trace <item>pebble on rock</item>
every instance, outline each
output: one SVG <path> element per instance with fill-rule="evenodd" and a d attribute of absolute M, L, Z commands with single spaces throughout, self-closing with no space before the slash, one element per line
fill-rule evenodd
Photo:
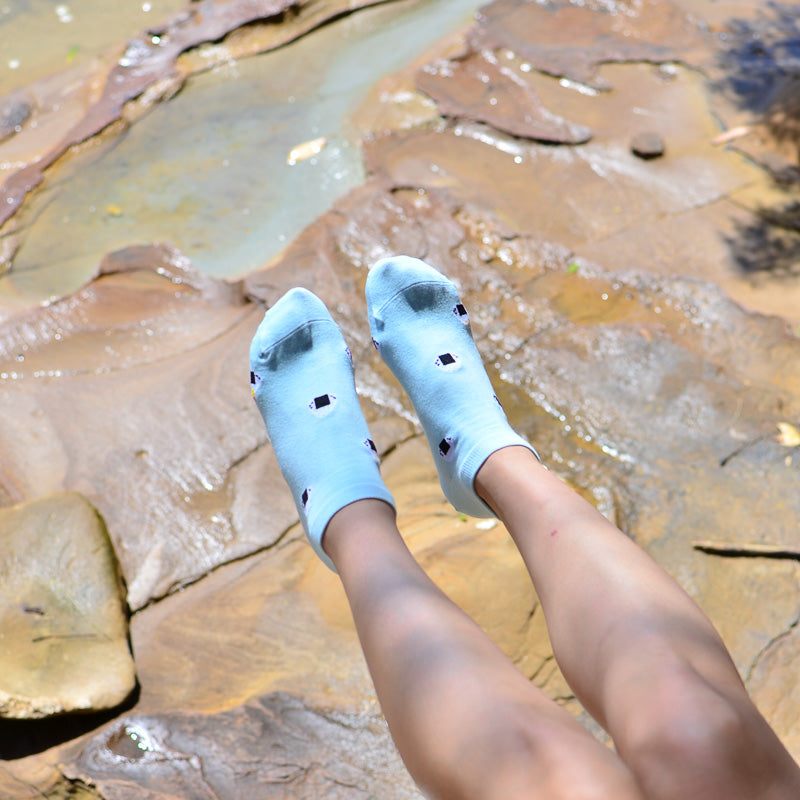
<path fill-rule="evenodd" d="M 656 158 L 662 156 L 665 151 L 665 144 L 662 138 L 658 133 L 652 132 L 640 132 L 632 138 L 630 147 L 632 152 L 638 157 L 647 160 Z"/>
<path fill-rule="evenodd" d="M 33 111 L 33 100 L 24 94 L 17 92 L 10 95 L 0 101 L 0 143 L 18 132 L 31 115 Z"/>

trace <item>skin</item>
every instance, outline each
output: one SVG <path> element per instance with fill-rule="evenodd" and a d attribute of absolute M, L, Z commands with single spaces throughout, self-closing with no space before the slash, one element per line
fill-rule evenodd
<path fill-rule="evenodd" d="M 522 555 L 544 610 L 556 659 L 576 696 L 613 737 L 617 751 L 605 747 L 526 678 L 473 621 L 432 583 L 408 550 L 396 526 L 393 508 L 379 500 L 362 500 L 342 508 L 329 522 L 322 542 L 342 580 L 381 706 L 400 754 L 419 787 L 432 798 L 492 800 L 796 800 L 800 795 L 800 769 L 753 705 L 724 644 L 703 612 L 656 563 L 574 491 L 542 466 L 525 447 L 507 447 L 492 454 L 478 471 L 473 487 L 502 520 Z"/>

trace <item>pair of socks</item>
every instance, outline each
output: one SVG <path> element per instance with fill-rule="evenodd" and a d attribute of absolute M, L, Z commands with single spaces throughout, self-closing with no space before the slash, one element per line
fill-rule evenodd
<path fill-rule="evenodd" d="M 290 487 L 303 527 L 316 553 L 331 569 L 335 568 L 322 547 L 322 536 L 329 521 L 338 510 L 360 499 L 381 499 L 394 507 L 394 500 L 380 477 L 377 452 L 360 409 L 354 383 L 352 359 L 341 332 L 320 299 L 304 288 L 291 289 L 267 312 L 254 337 L 250 349 L 251 387 L 284 477 Z M 491 510 L 477 495 L 472 485 L 479 468 L 495 450 L 518 444 L 536 451 L 511 428 L 493 390 L 472 337 L 468 315 L 452 282 L 425 262 L 405 256 L 381 260 L 370 270 L 366 285 L 369 322 L 375 347 L 411 398 L 430 445 L 444 494 L 457 510 L 478 517 L 494 516 Z"/>

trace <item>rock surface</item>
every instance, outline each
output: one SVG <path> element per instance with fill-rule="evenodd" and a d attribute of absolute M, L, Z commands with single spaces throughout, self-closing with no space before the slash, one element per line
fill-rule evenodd
<path fill-rule="evenodd" d="M 390 115 L 370 110 L 365 154 L 372 177 L 304 231 L 279 258 L 238 282 L 203 277 L 170 245 L 137 246 L 110 254 L 91 283 L 71 296 L 6 320 L 0 328 L 0 505 L 10 505 L 57 490 L 81 491 L 102 512 L 127 582 L 132 644 L 141 690 L 134 707 L 82 735 L 48 736 L 0 764 L 0 790 L 13 796 L 166 797 L 418 797 L 382 722 L 340 583 L 307 546 L 247 386 L 247 348 L 264 309 L 294 284 L 310 287 L 329 305 L 353 352 L 359 393 L 410 548 L 439 585 L 478 621 L 531 679 L 602 736 L 578 704 L 556 666 L 535 592 L 504 528 L 461 517 L 444 501 L 413 410 L 371 345 L 363 293 L 367 270 L 378 257 L 401 252 L 428 259 L 458 281 L 494 385 L 515 426 L 536 444 L 546 463 L 653 555 L 704 606 L 724 637 L 753 696 L 792 754 L 799 759 L 797 560 L 715 554 L 697 544 L 799 548 L 798 448 L 780 437 L 778 424 L 800 427 L 800 346 L 792 270 L 755 284 L 740 272 L 741 233 L 779 193 L 771 173 L 719 143 L 718 114 L 739 124 L 742 114 L 698 73 L 674 63 L 681 58 L 715 79 L 716 30 L 736 33 L 739 4 L 702 4 L 714 23 L 706 25 L 679 3 L 655 2 L 619 10 L 614 3 L 536 4 L 501 0 L 487 7 L 462 41 L 395 79 Z M 506 124 L 545 109 L 561 134 L 579 127 L 594 134 L 585 144 L 541 144 L 534 129 Z M 670 143 L 662 158 L 645 164 L 628 149 L 642 117 Z M 403 91 L 417 98 L 406 119 L 395 106 Z M 729 297 L 784 314 L 785 318 L 747 311 Z M 434 121 L 419 88 L 441 103 Z"/>
<path fill-rule="evenodd" d="M 0 186 L 0 226 L 24 204 L 27 195 L 44 180 L 44 172 L 71 148 L 100 133 L 112 123 L 136 116 L 138 110 L 126 104 L 137 101 L 142 109 L 174 95 L 193 71 L 208 69 L 221 61 L 279 46 L 345 12 L 382 1 L 321 2 L 289 0 L 231 0 L 221 3 L 210 0 L 196 0 L 165 22 L 131 38 L 110 70 L 99 64 L 67 71 L 57 78 L 39 81 L 33 89 L 42 115 L 35 125 L 28 125 L 29 142 L 16 144 L 27 150 L 28 163 L 13 171 Z M 228 33 L 261 21 L 267 29 L 254 36 L 240 36 L 212 52 L 205 52 L 198 63 L 189 58 L 179 65 L 178 60 L 182 54 L 204 43 L 222 41 Z M 64 117 L 72 122 L 65 131 Z"/>
<path fill-rule="evenodd" d="M 294 518 L 293 504 L 278 499 L 254 516 L 236 501 L 237 487 L 252 486 L 254 470 L 278 468 L 265 465 L 261 454 L 247 459 L 267 438 L 253 417 L 249 390 L 233 376 L 247 375 L 246 344 L 259 314 L 234 287 L 186 272 L 176 254 L 157 248 L 138 248 L 113 258 L 128 265 L 117 272 L 107 263 L 104 275 L 73 297 L 15 319 L 0 333 L 0 393 L 9 403 L 9 415 L 2 433 L 4 481 L 0 493 L 8 503 L 65 487 L 86 493 L 104 517 L 126 578 L 129 605 L 133 610 L 202 575 L 219 564 L 275 542 Z"/>
<path fill-rule="evenodd" d="M 128 642 L 128 624 L 118 566 L 103 521 L 88 501 L 75 492 L 58 494 L 0 510 L 0 585 L 3 591 L 0 606 L 0 717 L 18 719 L 40 718 L 68 712 L 98 711 L 117 707 L 133 693 L 137 681 Z"/>
<path fill-rule="evenodd" d="M 478 53 L 471 52 L 459 58 L 445 60 L 429 65 L 418 73 L 417 82 L 419 89 L 434 100 L 441 115 L 488 123 L 497 130 L 516 136 L 546 142 L 572 144 L 584 143 L 591 138 L 591 130 L 563 119 L 544 107 L 534 90 L 510 64 L 503 64 L 492 51 L 482 51 Z"/>
<path fill-rule="evenodd" d="M 155 799 L 167 796 L 232 800 L 243 797 L 273 798 L 310 797 L 344 800 L 358 794 L 375 797 L 385 796 L 386 786 L 398 771 L 399 758 L 386 734 L 385 723 L 378 714 L 370 718 L 362 714 L 335 712 L 325 714 L 310 708 L 299 698 L 285 693 L 275 693 L 249 701 L 233 710 L 211 715 L 185 713 L 123 717 L 97 737 L 92 738 L 76 763 L 64 771 L 70 780 L 90 783 L 106 800 Z M 420 796 L 412 787 L 394 786 L 393 798 L 416 798 Z"/>

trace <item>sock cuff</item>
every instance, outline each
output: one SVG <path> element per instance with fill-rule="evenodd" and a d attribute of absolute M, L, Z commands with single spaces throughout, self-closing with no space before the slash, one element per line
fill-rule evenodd
<path fill-rule="evenodd" d="M 363 499 L 373 499 L 382 500 L 396 510 L 395 502 L 392 495 L 380 479 L 374 481 L 364 480 L 351 484 L 342 486 L 336 490 L 326 489 L 320 503 L 310 508 L 306 519 L 308 539 L 317 555 L 332 571 L 336 572 L 334 564 L 322 547 L 322 539 L 326 528 L 332 517 L 340 510 L 346 506 Z"/>
<path fill-rule="evenodd" d="M 470 506 L 458 509 L 465 513 L 478 517 L 496 517 L 495 513 L 478 495 L 474 487 L 474 481 L 479 469 L 492 454 L 501 449 L 511 446 L 521 446 L 531 451 L 541 464 L 541 458 L 535 448 L 521 436 L 507 426 L 502 429 L 488 431 L 479 438 L 465 455 L 458 468 L 458 475 L 463 486 L 471 490 Z"/>

